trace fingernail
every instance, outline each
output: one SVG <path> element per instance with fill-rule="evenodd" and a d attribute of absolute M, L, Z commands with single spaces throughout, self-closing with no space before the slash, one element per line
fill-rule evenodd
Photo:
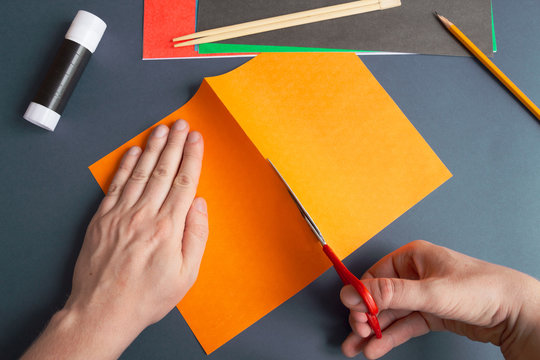
<path fill-rule="evenodd" d="M 198 198 L 196 200 L 195 198 L 194 205 L 195 209 L 196 209 L 202 213 L 205 214 L 207 213 L 207 204 L 204 198 Z"/>
<path fill-rule="evenodd" d="M 133 146 L 135 147 L 131 147 L 128 151 L 128 154 L 131 155 L 137 155 L 141 152 L 141 148 L 137 146 Z"/>
<path fill-rule="evenodd" d="M 179 131 L 183 130 L 187 127 L 187 123 L 185 120 L 179 119 L 181 120 L 178 120 L 173 124 L 172 129 L 175 131 Z"/>
<path fill-rule="evenodd" d="M 200 133 L 196 131 L 192 131 L 188 136 L 187 141 L 189 143 L 194 143 L 198 141 L 201 137 Z"/>
<path fill-rule="evenodd" d="M 342 298 L 343 302 L 350 306 L 354 306 L 359 304 L 363 301 L 361 297 L 355 289 L 351 286 L 347 286 L 343 288 L 342 293 Z"/>
<path fill-rule="evenodd" d="M 153 138 L 154 137 L 160 138 L 165 136 L 166 135 L 168 131 L 168 127 L 165 125 L 159 125 L 159 126 L 155 128 L 152 134 Z"/>

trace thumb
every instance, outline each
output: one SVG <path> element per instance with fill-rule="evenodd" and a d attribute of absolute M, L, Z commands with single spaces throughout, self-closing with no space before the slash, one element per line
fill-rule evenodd
<path fill-rule="evenodd" d="M 182 248 L 183 262 L 188 272 L 193 273 L 195 278 L 198 273 L 200 264 L 204 251 L 209 231 L 208 226 L 207 204 L 203 198 L 196 198 L 193 202 L 188 212 L 182 242 Z"/>
<path fill-rule="evenodd" d="M 362 281 L 374 299 L 380 311 L 388 309 L 417 311 L 421 311 L 433 313 L 436 305 L 435 297 L 440 298 L 434 290 L 433 282 L 428 280 L 413 280 L 394 278 L 374 278 L 372 279 L 366 279 Z M 367 312 L 368 310 L 361 297 L 351 285 L 347 285 L 342 288 L 340 295 L 342 303 L 351 310 L 362 312 Z"/>

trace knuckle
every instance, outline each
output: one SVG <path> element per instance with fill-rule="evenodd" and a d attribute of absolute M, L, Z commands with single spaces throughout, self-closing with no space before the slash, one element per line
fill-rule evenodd
<path fill-rule="evenodd" d="M 120 190 L 120 186 L 116 183 L 112 183 L 109 187 L 108 191 L 107 192 L 107 196 L 111 196 L 116 195 L 118 194 Z"/>
<path fill-rule="evenodd" d="M 114 214 L 108 218 L 108 225 L 113 229 L 118 229 L 122 220 L 122 217 L 116 214 Z"/>
<path fill-rule="evenodd" d="M 185 138 L 185 134 L 184 136 L 181 132 L 180 134 L 176 134 L 168 139 L 167 143 L 167 147 L 176 149 L 184 146 Z"/>
<path fill-rule="evenodd" d="M 197 163 L 202 162 L 202 153 L 201 153 L 198 151 L 186 151 L 183 155 L 183 161 L 193 162 Z M 191 146 L 195 146 L 197 144 L 188 144 Z"/>
<path fill-rule="evenodd" d="M 134 163 L 130 161 L 122 160 L 118 168 L 118 171 L 128 172 L 129 171 L 133 168 Z"/>
<path fill-rule="evenodd" d="M 143 209 L 139 209 L 134 212 L 129 219 L 129 224 L 128 224 L 130 228 L 134 229 L 142 227 L 146 221 L 148 217 L 148 216 L 147 212 Z"/>
<path fill-rule="evenodd" d="M 145 152 L 154 153 L 160 152 L 162 148 L 162 143 L 159 141 L 155 141 L 156 138 L 153 138 L 154 141 L 149 141 L 146 146 L 145 151 Z"/>
<path fill-rule="evenodd" d="M 171 222 L 169 218 L 165 218 L 158 220 L 155 226 L 155 228 L 153 238 L 156 239 L 161 240 L 166 239 L 172 236 L 174 229 L 172 221 Z"/>
<path fill-rule="evenodd" d="M 410 241 L 410 246 L 415 249 L 418 249 L 425 248 L 430 245 L 431 245 L 428 241 L 422 240 L 415 240 L 411 242 Z"/>
<path fill-rule="evenodd" d="M 157 166 L 153 173 L 153 177 L 158 179 L 167 178 L 170 174 L 169 166 L 165 165 L 166 164 L 162 164 Z"/>
<path fill-rule="evenodd" d="M 386 278 L 382 278 L 378 280 L 378 285 L 379 297 L 384 307 L 386 308 L 390 307 L 390 304 L 396 299 L 394 299 L 396 292 L 396 282 L 392 279 Z"/>
<path fill-rule="evenodd" d="M 131 177 L 131 179 L 137 182 L 144 182 L 148 181 L 148 175 L 146 171 L 142 169 L 135 169 L 132 174 Z"/>
<path fill-rule="evenodd" d="M 203 224 L 193 224 L 186 229 L 191 235 L 199 239 L 205 239 L 208 237 L 209 231 L 208 226 L 207 226 Z"/>
<path fill-rule="evenodd" d="M 92 219 L 93 222 L 98 223 L 99 223 L 99 225 L 104 227 L 113 229 L 117 227 L 119 223 L 120 218 L 117 214 L 116 211 L 113 210 L 108 213 L 99 216 L 94 219 Z"/>
<path fill-rule="evenodd" d="M 194 181 L 192 177 L 185 173 L 179 173 L 177 177 L 175 178 L 174 182 L 174 186 L 184 188 L 192 186 L 194 183 Z"/>

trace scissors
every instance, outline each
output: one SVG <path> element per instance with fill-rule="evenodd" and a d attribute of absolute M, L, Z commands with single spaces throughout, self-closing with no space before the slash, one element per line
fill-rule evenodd
<path fill-rule="evenodd" d="M 368 323 L 377 338 L 382 338 L 382 333 L 377 316 L 378 312 L 378 308 L 373 298 L 365 286 L 356 276 L 351 273 L 326 242 L 322 234 L 309 214 L 305 209 L 293 191 L 274 165 L 269 159 L 267 159 L 282 181 L 285 185 L 290 195 L 295 202 L 302 215 L 308 224 L 310 228 L 321 244 L 324 252 L 333 264 L 335 270 L 341 279 L 344 285 L 352 285 L 361 297 L 368 308 L 368 312 L 366 312 Z"/>

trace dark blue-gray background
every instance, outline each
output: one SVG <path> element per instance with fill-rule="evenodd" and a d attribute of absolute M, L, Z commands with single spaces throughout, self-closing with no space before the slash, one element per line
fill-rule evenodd
<path fill-rule="evenodd" d="M 0 235 L 0 358 L 17 358 L 42 329 L 51 315 L 62 306 L 70 290 L 72 271 L 88 223 L 103 194 L 86 167 L 185 103 L 195 92 L 203 77 L 222 74 L 244 63 L 247 59 L 214 59 L 141 61 L 143 1 L 27 1 L 3 0 L 0 5 L 1 56 L 0 61 Z M 349 257 L 345 262 L 358 276 L 382 256 L 412 240 L 420 238 L 540 277 L 540 123 L 475 60 L 469 57 L 415 56 L 362 56 L 364 62 L 451 171 L 453 177 Z M 328 271 L 311 285 L 209 356 L 215 359 L 342 359 L 339 345 L 348 332 L 347 313 L 337 299 L 341 284 L 333 271 Z M 97 14 L 108 24 L 107 31 L 74 93 L 54 134 L 22 120 L 23 114 L 77 10 L 81 8 Z M 494 14 L 499 50 L 493 61 L 534 101 L 540 104 L 540 3 L 536 0 L 509 1 L 493 0 Z M 206 356 L 176 308 L 165 319 L 143 332 L 124 354 L 123 359 L 198 359 Z M 414 340 L 392 351 L 386 359 L 493 359 L 502 357 L 494 345 L 475 343 L 450 333 L 433 333 Z"/>

